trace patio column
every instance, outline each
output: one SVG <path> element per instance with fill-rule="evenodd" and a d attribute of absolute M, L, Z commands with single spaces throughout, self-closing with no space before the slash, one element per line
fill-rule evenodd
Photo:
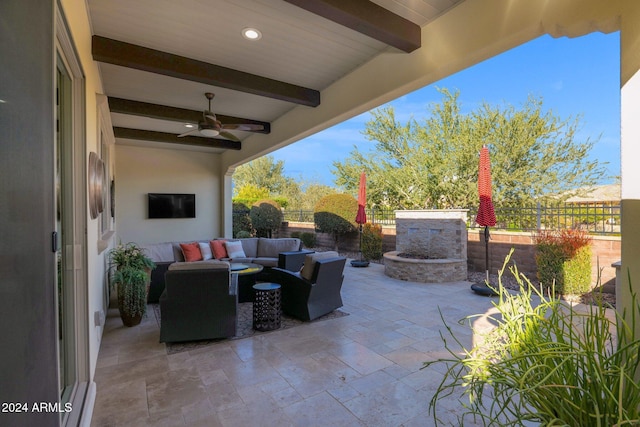
<path fill-rule="evenodd" d="M 640 110 L 640 26 L 640 3 L 632 0 L 623 0 L 621 14 L 621 67 L 621 171 L 622 201 L 621 280 L 616 290 L 618 311 L 622 312 L 626 310 L 626 317 L 630 319 L 630 314 L 633 307 L 630 298 L 629 279 L 634 293 L 640 294 L 640 168 L 636 167 L 640 156 L 640 121 L 638 117 Z"/>
<path fill-rule="evenodd" d="M 221 236 L 228 238 L 233 238 L 232 195 L 232 176 L 235 168 L 230 168 L 225 171 L 220 181 L 222 187 L 220 192 L 221 196 L 220 201 L 220 214 L 221 222 L 220 226 Z"/>

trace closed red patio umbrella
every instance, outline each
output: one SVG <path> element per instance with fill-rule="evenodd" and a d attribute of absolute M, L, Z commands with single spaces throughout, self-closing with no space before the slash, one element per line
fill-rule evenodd
<path fill-rule="evenodd" d="M 368 261 L 363 260 L 362 251 L 362 232 L 363 226 L 367 221 L 365 206 L 366 204 L 366 175 L 363 171 L 360 176 L 359 190 L 358 195 L 358 207 L 357 214 L 355 220 L 356 223 L 359 224 L 360 250 L 361 257 L 360 261 L 351 261 L 352 266 L 357 267 L 364 267 L 368 266 Z"/>
<path fill-rule="evenodd" d="M 489 281 L 489 263 L 488 244 L 490 236 L 489 233 L 489 226 L 496 226 L 496 218 L 494 208 L 492 201 L 492 192 L 489 149 L 485 144 L 480 152 L 478 183 L 478 190 L 480 203 L 476 219 L 477 224 L 485 227 L 484 234 L 486 258 L 485 260 L 486 274 L 486 280 L 484 285 L 472 285 L 473 290 L 480 293 L 491 294 L 496 294 L 491 289 L 487 288 Z"/>

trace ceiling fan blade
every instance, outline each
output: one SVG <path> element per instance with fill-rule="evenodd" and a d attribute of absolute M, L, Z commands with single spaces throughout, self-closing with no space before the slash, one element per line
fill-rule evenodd
<path fill-rule="evenodd" d="M 240 142 L 240 139 L 238 138 L 234 135 L 228 132 L 224 131 L 220 131 L 219 136 L 233 141 Z"/>
<path fill-rule="evenodd" d="M 243 131 L 260 131 L 264 130 L 264 126 L 263 125 L 255 124 L 224 124 L 223 126 L 222 124 L 222 129 L 227 129 Z"/>
<path fill-rule="evenodd" d="M 180 137 L 184 137 L 192 134 L 200 132 L 198 128 L 196 128 L 179 135 L 177 136 Z"/>

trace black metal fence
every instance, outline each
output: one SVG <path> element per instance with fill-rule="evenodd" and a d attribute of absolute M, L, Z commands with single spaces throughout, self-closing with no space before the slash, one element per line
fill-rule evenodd
<path fill-rule="evenodd" d="M 493 228 L 512 231 L 533 231 L 541 229 L 582 229 L 593 234 L 620 234 L 621 204 L 602 203 L 598 204 L 575 204 L 571 203 L 545 204 L 538 203 L 530 206 L 496 208 L 497 225 Z M 367 217 L 369 222 L 385 225 L 395 225 L 395 209 L 370 208 L 367 212 Z M 313 211 L 301 210 L 285 210 L 284 215 L 284 221 L 303 222 L 313 222 Z M 469 209 L 467 224 L 469 228 L 477 228 L 475 221 L 477 206 Z"/>

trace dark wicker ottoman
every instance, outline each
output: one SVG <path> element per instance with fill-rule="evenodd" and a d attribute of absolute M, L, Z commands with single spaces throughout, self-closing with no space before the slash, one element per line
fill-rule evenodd
<path fill-rule="evenodd" d="M 255 299 L 253 305 L 253 329 L 260 331 L 269 331 L 279 329 L 281 325 L 281 285 L 273 283 L 261 283 L 253 286 L 255 293 Z"/>

